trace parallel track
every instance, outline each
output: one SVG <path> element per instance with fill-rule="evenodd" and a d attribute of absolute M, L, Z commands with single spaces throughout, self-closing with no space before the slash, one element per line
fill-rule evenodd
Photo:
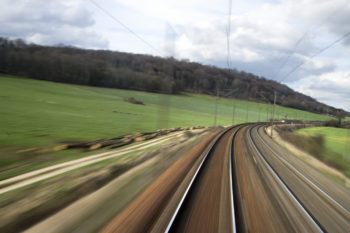
<path fill-rule="evenodd" d="M 235 211 L 235 204 L 237 201 L 234 197 L 234 186 L 232 177 L 234 173 L 232 167 L 234 166 L 232 158 L 233 152 L 233 142 L 237 133 L 244 125 L 238 125 L 228 129 L 221 133 L 207 153 L 201 162 L 186 190 L 173 215 L 166 229 L 165 233 L 172 232 L 176 232 L 177 225 L 179 224 L 179 220 L 186 210 L 190 197 L 192 194 L 194 189 L 199 185 L 199 181 L 203 176 L 205 172 L 205 167 L 207 166 L 211 156 L 213 156 L 213 153 L 223 136 L 233 131 L 234 131 L 230 140 L 230 150 L 229 159 L 230 175 L 231 173 L 230 180 L 230 187 L 231 205 L 232 227 L 231 232 L 237 233 L 237 229 L 236 225 L 237 223 Z"/>
<path fill-rule="evenodd" d="M 199 232 L 203 233 L 210 232 L 228 233 L 247 232 L 345 232 L 349 222 L 349 211 L 339 203 L 348 203 L 338 196 L 341 191 L 333 198 L 308 177 L 311 173 L 302 174 L 303 165 L 298 163 L 284 151 L 273 144 L 266 135 L 262 135 L 259 131 L 265 124 L 243 124 L 228 128 L 219 134 L 207 140 L 196 157 L 181 167 L 191 168 L 173 177 L 177 184 L 163 189 L 159 188 L 142 197 L 142 201 L 151 200 L 152 205 L 145 205 L 140 200 L 127 213 L 138 213 L 141 209 L 143 216 L 125 214 L 125 219 L 137 226 L 145 226 L 145 232 Z M 126 226 L 124 221 L 117 219 L 116 226 Z M 164 199 L 157 199 L 156 193 L 164 194 Z M 137 233 L 140 228 L 136 227 L 127 232 Z M 167 177 L 162 184 L 172 184 Z M 178 173 L 172 171 L 168 177 Z M 322 181 L 318 180 L 318 184 L 324 185 Z M 138 217 L 138 221 L 134 222 L 134 217 Z M 163 187 L 163 185 L 158 185 L 154 187 Z M 157 206 L 157 201 L 161 203 Z"/>
<path fill-rule="evenodd" d="M 295 202 L 298 207 L 303 211 L 305 215 L 314 225 L 319 231 L 320 232 L 326 232 L 324 229 L 314 216 L 306 209 L 304 205 L 282 179 L 276 171 L 266 159 L 262 152 L 261 151 L 257 146 L 252 137 L 252 129 L 255 127 L 250 127 L 249 132 L 249 139 L 250 141 L 257 153 L 262 159 L 267 167 L 281 185 Z"/>
<path fill-rule="evenodd" d="M 326 199 L 335 206 L 339 208 L 344 214 L 349 216 L 350 215 L 350 211 L 347 209 L 333 198 L 325 191 L 323 190 L 316 184 L 310 179 L 301 172 L 298 169 L 285 159 L 277 154 L 277 152 L 264 140 L 259 131 L 259 129 L 263 126 L 260 126 L 257 131 L 262 143 L 274 154 L 276 159 L 278 159 L 288 167 L 296 174 L 302 178 L 305 182 L 313 188 L 320 192 L 324 197 Z"/>
<path fill-rule="evenodd" d="M 269 143 L 268 143 L 266 135 L 265 139 L 261 133 L 263 129 L 263 125 L 257 125 L 250 128 L 249 135 L 250 140 L 259 151 L 259 153 L 274 172 L 290 191 L 303 208 L 323 232 L 347 232 L 350 226 L 350 217 L 349 210 L 317 184 L 317 179 L 314 181 L 307 176 L 312 174 L 305 170 L 306 173 L 301 172 L 300 167 L 297 162 L 292 160 L 288 161 L 288 153 L 281 151 L 277 152 L 278 148 Z M 325 188 L 323 183 L 318 183 L 321 185 Z M 254 131 L 254 138 L 252 132 L 252 131 Z"/>

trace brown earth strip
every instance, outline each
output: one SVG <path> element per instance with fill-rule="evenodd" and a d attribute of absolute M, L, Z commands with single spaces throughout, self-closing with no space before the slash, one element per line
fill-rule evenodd
<path fill-rule="evenodd" d="M 157 219 L 161 213 L 162 209 L 166 206 L 168 200 L 186 176 L 188 172 L 193 166 L 194 163 L 199 159 L 209 143 L 213 140 L 218 133 L 215 133 L 206 138 L 194 147 L 181 159 L 175 163 L 156 180 L 137 198 L 127 207 L 112 221 L 101 232 L 121 232 L 125 233 L 138 232 L 147 232 L 151 230 L 153 224 Z"/>

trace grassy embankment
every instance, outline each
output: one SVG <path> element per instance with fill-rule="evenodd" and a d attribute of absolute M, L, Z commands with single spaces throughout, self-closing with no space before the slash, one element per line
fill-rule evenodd
<path fill-rule="evenodd" d="M 296 131 L 297 134 L 300 135 L 308 137 L 314 137 L 318 135 L 321 135 L 324 139 L 324 144 L 327 150 L 338 153 L 338 154 L 342 155 L 343 160 L 348 162 L 349 164 L 350 162 L 350 131 L 349 129 L 329 127 L 314 127 L 310 128 L 306 128 Z"/>
<path fill-rule="evenodd" d="M 288 131 L 281 131 L 280 134 L 284 140 L 286 140 L 297 146 L 299 148 L 307 152 L 318 159 L 341 172 L 348 177 L 350 177 L 350 135 L 349 130 L 345 129 L 329 127 L 313 127 L 309 128 L 305 128 L 297 130 L 292 132 Z"/>
<path fill-rule="evenodd" d="M 196 125 L 210 126 L 214 123 L 215 97 L 203 95 L 188 94 L 178 95 L 167 95 L 133 91 L 72 85 L 7 76 L 0 76 L 0 171 L 7 170 L 19 162 L 24 169 L 44 166 L 50 163 L 68 160 L 86 155 L 78 151 L 63 151 L 57 152 L 47 151 L 43 153 L 26 152 L 27 148 L 38 147 L 51 147 L 63 141 L 81 141 L 92 140 L 139 132 L 153 131 L 161 127 L 198 126 Z M 266 121 L 271 115 L 271 105 L 252 102 L 220 98 L 218 102 L 218 110 L 217 125 L 232 125 L 233 102 L 235 106 L 234 124 L 248 121 Z M 296 118 L 310 120 L 324 120 L 329 117 L 279 106 L 276 109 L 276 116 L 281 117 L 287 114 L 289 118 Z M 133 97 L 146 105 L 139 105 L 128 103 L 123 98 Z M 160 124 L 159 119 L 164 120 Z M 167 124 L 163 122 L 168 119 Z"/>

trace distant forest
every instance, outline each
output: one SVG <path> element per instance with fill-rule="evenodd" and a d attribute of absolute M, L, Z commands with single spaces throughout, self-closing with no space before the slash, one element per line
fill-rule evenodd
<path fill-rule="evenodd" d="M 75 84 L 114 88 L 138 90 L 152 92 L 175 94 L 186 92 L 216 95 L 218 90 L 220 97 L 234 98 L 268 103 L 272 103 L 274 98 L 274 90 L 277 95 L 277 104 L 298 109 L 324 114 L 338 115 L 341 110 L 332 107 L 321 103 L 310 97 L 294 91 L 285 85 L 242 71 L 224 69 L 192 62 L 177 60 L 173 58 L 163 58 L 145 55 L 118 52 L 103 50 L 89 50 L 65 46 L 51 47 L 25 43 L 22 39 L 11 40 L 4 38 L 0 38 L 0 73 L 17 75 L 36 79 Z"/>

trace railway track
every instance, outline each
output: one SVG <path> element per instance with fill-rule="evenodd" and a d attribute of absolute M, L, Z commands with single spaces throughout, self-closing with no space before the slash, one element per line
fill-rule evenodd
<path fill-rule="evenodd" d="M 120 232 L 127 233 L 150 232 L 156 233 L 161 232 L 171 233 L 176 232 L 212 233 L 261 232 L 349 232 L 350 226 L 350 190 L 338 185 L 278 145 L 267 135 L 264 124 L 241 124 L 218 131 L 201 141 L 171 166 L 150 185 L 140 193 L 138 197 L 127 206 L 111 221 L 103 228 L 101 232 Z M 33 182 L 40 179 L 66 171 L 62 169 L 74 169 L 76 165 L 81 166 L 125 153 L 132 149 L 141 149 L 172 138 L 165 137 L 161 139 L 118 151 L 118 153 L 106 153 L 93 156 L 31 172 L 26 175 L 3 181 L 1 192 L 7 192 L 9 188 L 15 188 L 23 182 Z"/>
<path fill-rule="evenodd" d="M 259 154 L 270 169 L 281 182 L 285 188 L 294 199 L 298 206 L 300 206 L 316 228 L 321 232 L 347 232 L 350 228 L 350 217 L 349 210 L 320 187 L 313 181 L 305 175 L 285 157 L 287 153 L 279 153 L 268 143 L 267 138 L 264 139 L 262 135 L 262 126 L 254 126 L 249 131 L 250 140 L 254 145 Z M 253 131 L 255 131 L 255 140 L 253 136 Z M 257 148 L 260 143 L 260 149 Z M 349 199 L 347 201 L 349 205 Z"/>
<path fill-rule="evenodd" d="M 350 211 L 340 203 L 333 198 L 332 198 L 330 194 L 329 194 L 320 187 L 313 181 L 305 175 L 289 161 L 281 156 L 279 156 L 278 152 L 273 149 L 263 138 L 260 131 L 261 131 L 261 126 L 257 129 L 257 133 L 262 142 L 271 152 L 276 158 L 286 165 L 289 169 L 300 177 L 306 183 L 317 192 L 319 192 L 323 197 L 325 199 L 333 206 L 336 208 L 338 208 L 343 215 L 349 215 Z"/>
<path fill-rule="evenodd" d="M 288 186 L 282 179 L 278 174 L 276 171 L 266 159 L 259 148 L 257 146 L 253 139 L 252 134 L 253 127 L 250 127 L 248 133 L 248 137 L 255 150 L 260 157 L 264 164 L 269 170 L 274 177 L 289 196 L 289 198 L 293 200 L 294 202 L 300 209 L 305 216 L 319 232 L 325 232 L 324 228 L 323 228 L 314 216 L 307 210 L 303 204 Z"/>
<path fill-rule="evenodd" d="M 243 126 L 240 125 L 235 127 L 230 128 L 222 133 L 216 140 L 203 159 L 185 192 L 180 202 L 165 231 L 166 232 L 237 232 L 237 230 L 234 203 L 233 186 L 232 151 L 232 143 L 237 133 Z M 216 196 L 217 192 L 212 192 L 206 195 L 203 195 L 205 187 L 212 181 L 215 172 L 221 171 L 220 167 L 227 174 L 228 178 L 224 181 L 222 180 L 226 177 L 215 177 L 217 182 L 226 182 L 226 188 L 221 186 L 221 189 L 228 191 L 226 194 L 221 194 L 221 197 Z M 205 211 L 202 205 L 211 210 L 215 209 L 219 210 L 211 215 L 204 212 L 198 213 L 202 210 Z M 224 210 L 220 209 L 221 200 L 230 206 Z M 222 149 L 226 147 L 226 149 L 228 144 L 228 153 L 222 154 Z M 224 163 L 228 161 L 228 169 L 226 168 Z M 220 188 L 216 186 L 216 191 Z M 211 206 L 207 204 L 211 202 Z M 203 220 L 204 217 L 207 221 Z M 218 161 L 212 161 L 216 159 Z"/>
<path fill-rule="evenodd" d="M 350 229 L 349 202 L 349 191 L 345 189 L 330 191 L 325 188 L 329 181 L 325 177 L 315 181 L 311 169 L 307 171 L 307 175 L 303 174 L 301 161 L 295 161 L 288 157 L 287 152 L 276 148 L 264 132 L 264 125 L 258 124 L 244 124 L 228 128 L 206 142 L 206 146 L 202 145 L 201 149 L 194 150 L 192 155 L 184 156 L 188 159 L 172 171 L 159 178 L 159 184 L 146 190 L 137 201 L 120 213 L 102 232 L 205 232 L 335 232 L 346 232 Z"/>

